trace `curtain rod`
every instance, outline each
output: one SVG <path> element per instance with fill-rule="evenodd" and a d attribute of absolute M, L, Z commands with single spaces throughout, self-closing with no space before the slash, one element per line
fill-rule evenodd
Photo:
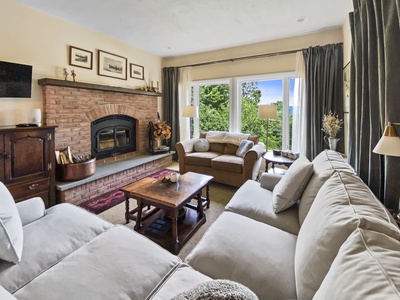
<path fill-rule="evenodd" d="M 188 65 L 178 66 L 178 68 L 190 67 L 194 67 L 207 65 L 221 63 L 238 61 L 243 60 L 260 58 L 267 57 L 277 56 L 291 54 L 295 53 L 304 49 L 295 49 L 297 50 L 292 50 L 277 52 L 260 54 L 256 55 L 239 57 L 236 58 L 226 59 L 214 61 L 200 63 Z"/>

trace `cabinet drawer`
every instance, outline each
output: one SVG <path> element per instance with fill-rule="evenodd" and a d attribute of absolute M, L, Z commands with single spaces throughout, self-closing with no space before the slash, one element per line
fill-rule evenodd
<path fill-rule="evenodd" d="M 7 186 L 10 192 L 13 196 L 16 202 L 32 197 L 37 194 L 44 191 L 48 191 L 49 189 L 50 182 L 49 178 L 44 178 L 46 179 L 35 180 L 37 181 L 31 181 L 14 185 Z M 18 199 L 19 201 L 16 200 Z"/>

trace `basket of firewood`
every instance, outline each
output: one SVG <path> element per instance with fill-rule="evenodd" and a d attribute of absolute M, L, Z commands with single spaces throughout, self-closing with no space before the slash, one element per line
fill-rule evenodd
<path fill-rule="evenodd" d="M 72 155 L 69 147 L 65 148 L 66 149 L 56 151 L 56 155 L 57 165 L 56 169 L 57 179 L 60 181 L 75 181 L 84 179 L 91 176 L 95 173 L 96 169 L 96 158 L 89 155 L 77 154 L 79 155 Z"/>

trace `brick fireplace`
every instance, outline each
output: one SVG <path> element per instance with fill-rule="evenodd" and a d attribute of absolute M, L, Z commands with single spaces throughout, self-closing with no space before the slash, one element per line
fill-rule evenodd
<path fill-rule="evenodd" d="M 43 86 L 44 103 L 43 122 L 47 125 L 56 125 L 55 142 L 56 149 L 61 149 L 70 146 L 72 154 L 91 154 L 91 122 L 110 115 L 125 115 L 136 119 L 136 151 L 126 153 L 107 158 L 97 160 L 97 167 L 117 161 L 138 157 L 148 154 L 148 123 L 157 121 L 157 99 L 161 94 L 130 89 L 51 79 L 39 79 L 39 84 Z M 87 200 L 135 181 L 168 165 L 172 162 L 172 157 L 168 156 L 159 159 L 155 158 L 150 162 L 105 177 L 100 179 L 80 184 L 76 183 L 74 187 L 63 191 L 57 185 L 58 201 L 79 204 Z"/>

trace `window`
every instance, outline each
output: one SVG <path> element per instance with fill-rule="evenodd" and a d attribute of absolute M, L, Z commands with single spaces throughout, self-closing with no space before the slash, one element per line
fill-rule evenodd
<path fill-rule="evenodd" d="M 193 104 L 199 106 L 199 119 L 194 121 L 194 136 L 198 136 L 199 131 L 208 131 L 212 130 L 219 131 L 229 131 L 230 126 L 229 122 L 230 118 L 230 106 L 231 99 L 230 94 L 231 87 L 230 80 L 220 80 L 216 81 L 211 81 L 193 82 Z"/>
<path fill-rule="evenodd" d="M 259 135 L 262 142 L 266 143 L 266 120 L 258 118 L 258 104 L 277 104 L 278 114 L 277 120 L 268 120 L 268 149 L 291 149 L 292 131 L 291 127 L 292 121 L 292 110 L 295 78 L 293 73 L 281 73 L 279 74 L 251 76 L 236 78 L 193 82 L 193 105 L 199 105 L 199 120 L 195 120 L 194 127 L 194 136 L 198 136 L 199 131 L 221 130 L 254 134 Z"/>

